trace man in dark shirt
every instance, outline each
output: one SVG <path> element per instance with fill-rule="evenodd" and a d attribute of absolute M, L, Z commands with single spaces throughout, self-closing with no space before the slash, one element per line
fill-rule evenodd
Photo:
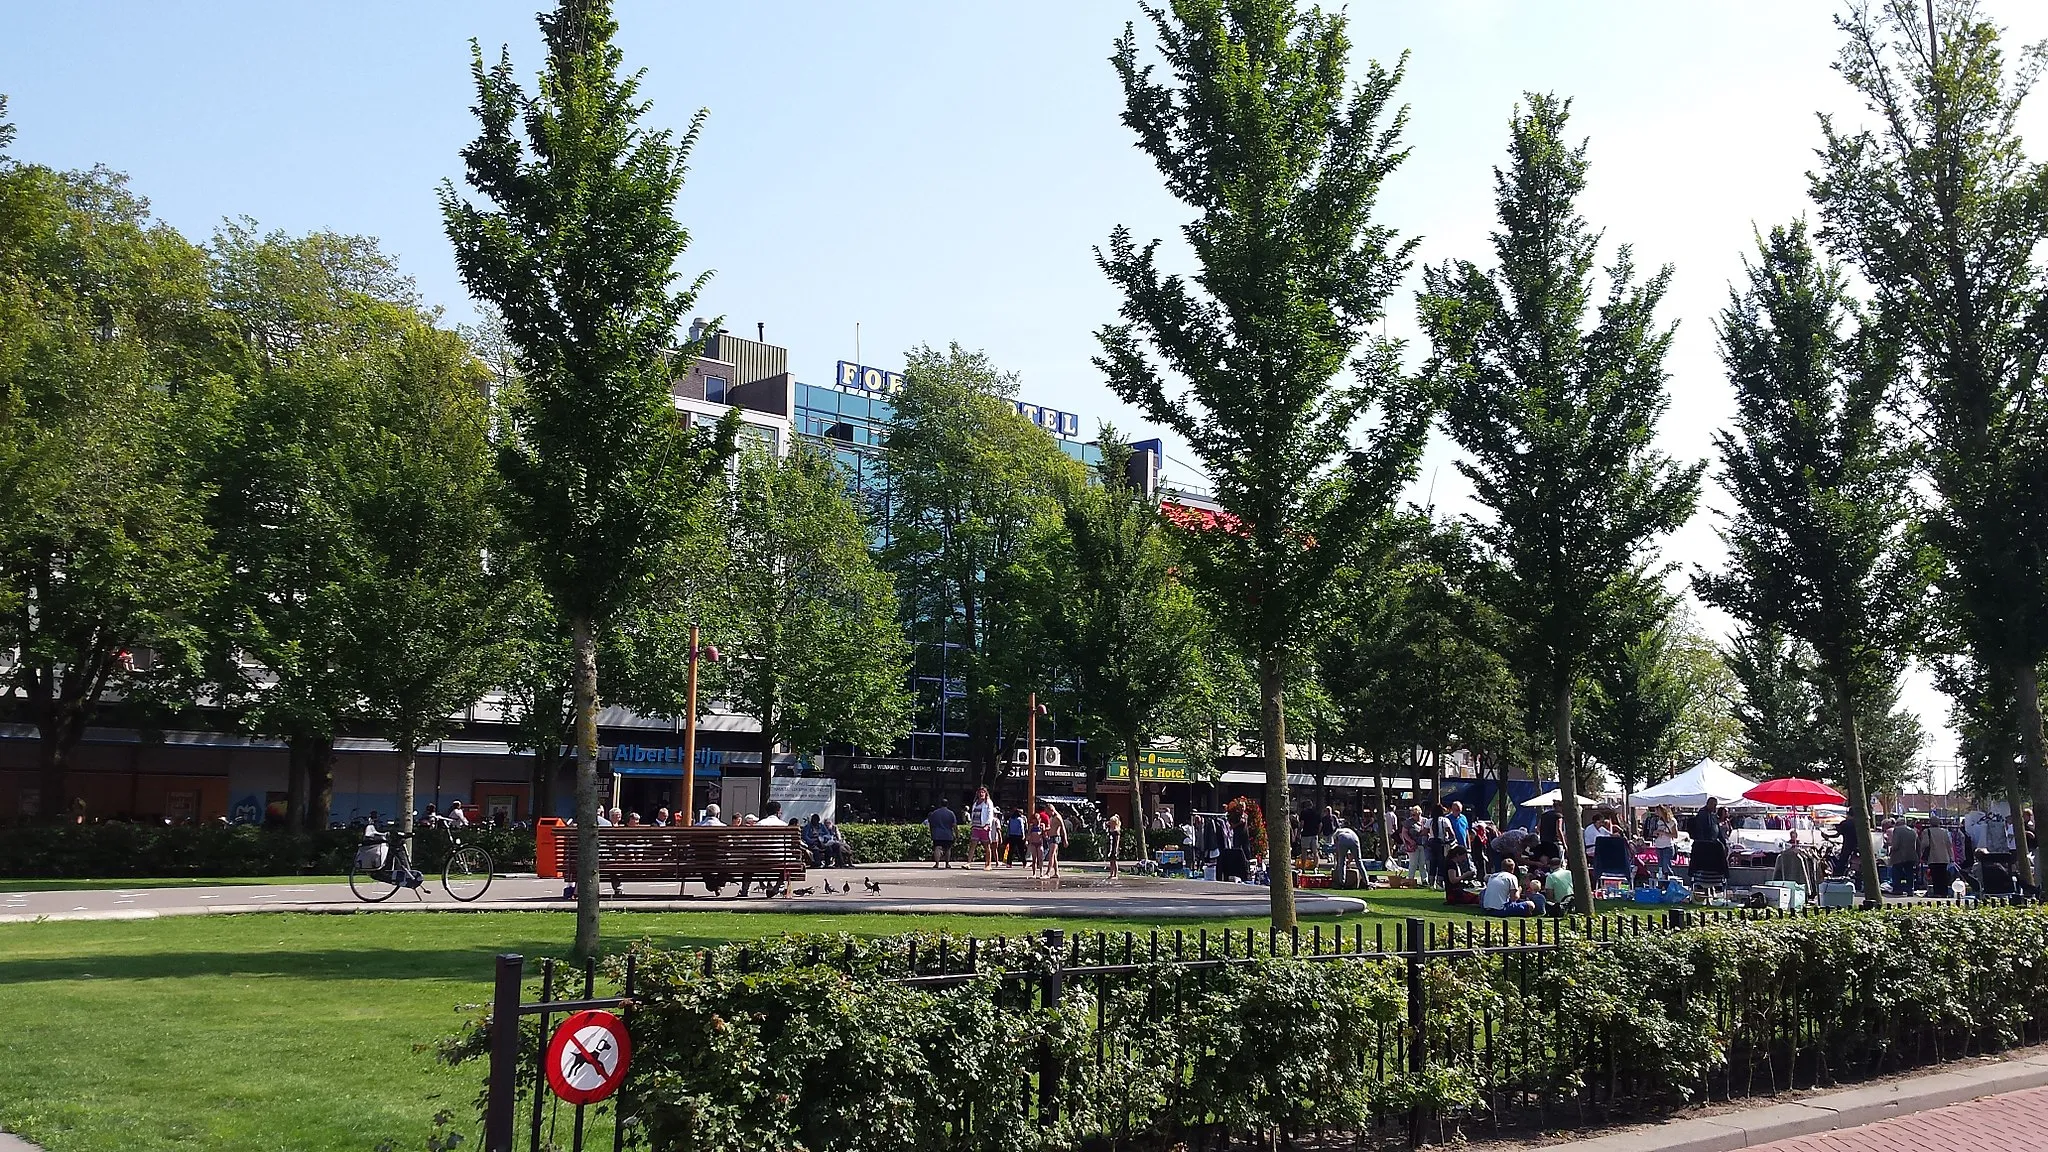
<path fill-rule="evenodd" d="M 958 820 L 954 813 L 942 800 L 925 821 L 930 832 L 933 845 L 933 866 L 950 868 L 956 828 Z"/>
<path fill-rule="evenodd" d="M 1687 830 L 1695 841 L 1723 841 L 1725 837 L 1720 820 L 1718 801 L 1710 796 L 1703 807 L 1688 823 Z"/>

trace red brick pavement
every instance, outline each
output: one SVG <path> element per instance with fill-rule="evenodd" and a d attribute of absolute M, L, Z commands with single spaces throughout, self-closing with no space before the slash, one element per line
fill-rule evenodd
<path fill-rule="evenodd" d="M 1756 1148 L 1750 1152 L 1983 1152 L 1987 1150 L 2048 1148 L 2048 1086 L 1990 1097 L 1853 1128 L 1795 1138 Z"/>

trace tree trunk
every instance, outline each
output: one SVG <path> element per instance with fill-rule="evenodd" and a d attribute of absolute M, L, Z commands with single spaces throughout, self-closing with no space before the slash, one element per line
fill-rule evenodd
<path fill-rule="evenodd" d="M 1130 833 L 1134 836 L 1139 861 L 1150 859 L 1147 833 L 1146 815 L 1139 761 L 1140 750 L 1138 737 L 1134 734 L 1128 734 L 1125 740 L 1125 749 L 1128 772 L 1132 788 Z"/>
<path fill-rule="evenodd" d="M 576 929 L 573 956 L 580 961 L 595 958 L 599 945 L 598 793 L 597 664 L 593 621 L 581 612 L 572 618 L 574 665 L 574 693 L 576 769 L 576 835 L 578 839 Z"/>
<path fill-rule="evenodd" d="M 1863 770 L 1856 724 L 1856 698 L 1849 674 L 1838 669 L 1834 674 L 1843 743 L 1842 753 L 1852 818 L 1856 823 L 1857 832 L 1865 841 L 1857 846 L 1859 864 L 1858 875 L 1864 890 L 1864 903 L 1867 908 L 1882 904 L 1882 889 L 1879 883 L 1872 815 L 1867 785 Z"/>
<path fill-rule="evenodd" d="M 1558 777 L 1565 843 L 1563 847 L 1573 880 L 1575 906 L 1580 914 L 1590 915 L 1593 911 L 1591 878 L 1585 853 L 1577 776 L 1573 754 L 1572 727 L 1573 699 L 1572 683 L 1569 671 L 1561 668 L 1556 674 L 1553 718 Z"/>
<path fill-rule="evenodd" d="M 2048 750 L 2044 750 L 2044 732 L 2037 670 L 2031 661 L 2020 661 L 2012 674 L 2016 692 L 2023 761 L 2026 769 L 2027 783 L 2037 811 L 2048 801 Z M 2013 802 L 2012 822 L 2015 829 L 2016 856 L 2022 881 L 2032 886 L 2036 883 L 2034 877 L 2048 877 L 2048 851 L 2044 851 L 2038 841 L 2030 846 L 2023 813 L 2016 798 Z"/>
<path fill-rule="evenodd" d="M 416 783 L 416 750 L 408 747 L 402 747 L 398 750 L 400 755 L 399 825 L 401 832 L 412 833 L 415 827 Z M 416 858 L 418 847 L 415 843 L 412 852 Z"/>
<path fill-rule="evenodd" d="M 554 782 L 561 756 L 559 745 L 549 748 L 537 748 L 533 750 L 530 789 L 529 820 L 555 815 L 554 795 Z"/>
<path fill-rule="evenodd" d="M 70 748 L 63 739 L 58 724 L 39 724 L 40 795 L 39 819 L 45 823 L 55 824 L 69 822 L 71 815 L 66 779 Z"/>
<path fill-rule="evenodd" d="M 287 796 L 284 826 L 287 830 L 298 831 L 310 830 L 309 809 L 309 767 L 304 742 L 307 738 L 302 736 L 292 736 L 287 739 Z"/>
<path fill-rule="evenodd" d="M 332 821 L 334 790 L 334 764 L 333 759 L 334 739 L 330 734 L 317 739 L 307 764 L 307 831 L 324 831 Z"/>
<path fill-rule="evenodd" d="M 760 743 L 761 766 L 760 773 L 760 803 L 763 810 L 771 800 L 774 757 L 779 738 L 770 725 L 764 722 Z"/>
<path fill-rule="evenodd" d="M 333 790 L 332 769 L 332 737 L 299 734 L 287 737 L 287 773 L 288 791 L 286 827 L 294 830 L 317 831 L 325 829 L 331 819 Z"/>
<path fill-rule="evenodd" d="M 1269 651 L 1261 659 L 1260 674 L 1263 750 L 1267 780 L 1265 819 L 1267 840 L 1271 925 L 1284 931 L 1297 925 L 1292 884 L 1289 818 L 1290 808 L 1285 724 L 1283 706 L 1284 676 L 1281 654 Z"/>
<path fill-rule="evenodd" d="M 1371 755 L 1375 781 L 1378 791 L 1378 829 L 1382 842 L 1380 859 L 1384 865 L 1390 869 L 1393 855 L 1394 837 L 1388 826 L 1388 814 L 1392 811 L 1387 780 L 1385 758 L 1376 751 Z"/>

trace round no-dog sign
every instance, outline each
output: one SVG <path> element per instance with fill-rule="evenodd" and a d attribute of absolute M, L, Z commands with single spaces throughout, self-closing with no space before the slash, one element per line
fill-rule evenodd
<path fill-rule="evenodd" d="M 545 1072 L 550 1087 L 557 1096 L 570 1103 L 580 1105 L 594 1103 L 610 1096 L 619 1087 L 629 1067 L 631 1044 L 624 1024 L 609 1011 L 579 1011 L 567 1017 L 555 1030 L 545 1056 Z"/>

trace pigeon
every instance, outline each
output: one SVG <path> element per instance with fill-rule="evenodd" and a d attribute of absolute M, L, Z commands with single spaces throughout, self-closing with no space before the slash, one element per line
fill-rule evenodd
<path fill-rule="evenodd" d="M 813 894 L 814 889 L 809 887 L 792 889 L 792 896 L 805 897 Z"/>
<path fill-rule="evenodd" d="M 870 878 L 863 877 L 863 882 L 866 889 L 869 893 L 878 894 L 881 890 L 881 886 Z"/>
<path fill-rule="evenodd" d="M 824 894 L 835 894 L 835 890 L 832 886 L 828 877 L 824 882 Z"/>

